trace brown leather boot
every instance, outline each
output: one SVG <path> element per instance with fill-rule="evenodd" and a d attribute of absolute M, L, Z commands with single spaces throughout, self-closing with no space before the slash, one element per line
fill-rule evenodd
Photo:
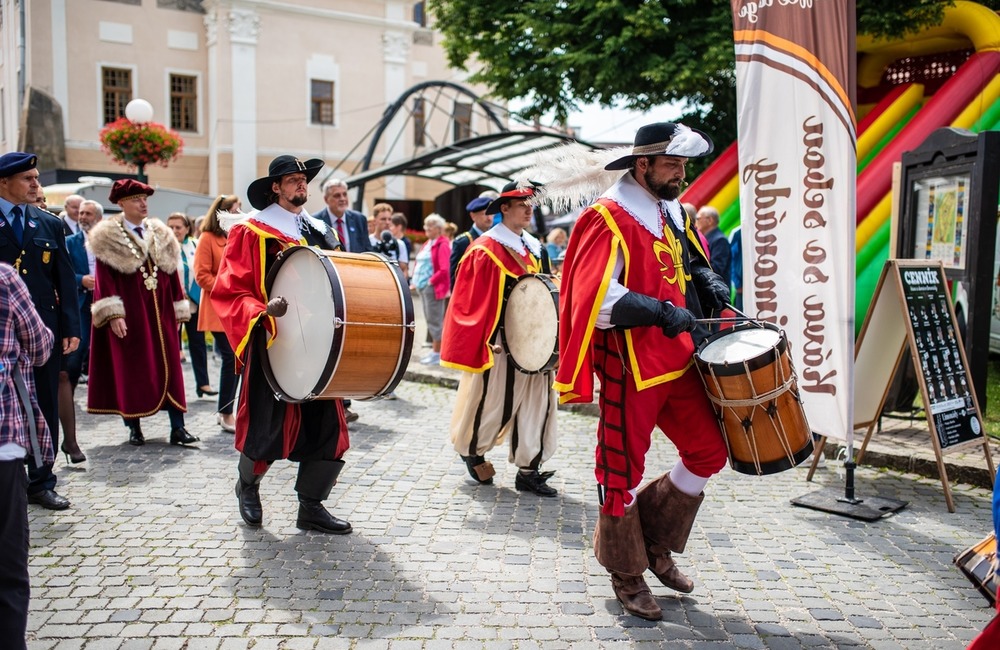
<path fill-rule="evenodd" d="M 634 576 L 624 575 L 612 572 L 611 576 L 613 589 L 618 600 L 626 611 L 647 620 L 662 620 L 662 610 L 653 597 L 647 584 L 642 576 Z"/>
<path fill-rule="evenodd" d="M 682 593 L 691 593 L 695 587 L 693 581 L 680 571 L 673 560 L 669 551 L 665 551 L 667 552 L 654 555 L 652 552 L 647 552 L 650 569 L 655 576 L 663 585 Z"/>
<path fill-rule="evenodd" d="M 684 593 L 692 592 L 695 584 L 678 569 L 670 552 L 683 552 L 699 508 L 705 495 L 693 496 L 682 493 L 674 487 L 667 473 L 642 488 L 638 493 L 638 503 L 648 563 L 654 574 L 663 585 Z"/>

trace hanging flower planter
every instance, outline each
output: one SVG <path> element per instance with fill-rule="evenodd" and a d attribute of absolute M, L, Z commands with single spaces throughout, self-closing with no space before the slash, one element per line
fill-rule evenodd
<path fill-rule="evenodd" d="M 146 165 L 161 165 L 165 167 L 176 159 L 183 149 L 183 140 L 177 133 L 155 122 L 135 123 L 124 116 L 105 126 L 100 133 L 101 148 L 118 163 L 127 166 L 136 166 L 140 175 Z"/>

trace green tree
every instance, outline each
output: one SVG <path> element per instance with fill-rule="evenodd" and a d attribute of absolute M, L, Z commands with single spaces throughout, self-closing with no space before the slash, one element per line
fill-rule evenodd
<path fill-rule="evenodd" d="M 640 111 L 667 102 L 681 102 L 685 121 L 705 127 L 721 145 L 736 138 L 735 67 L 730 0 L 428 0 L 451 66 L 473 70 L 470 81 L 487 85 L 496 99 L 527 101 L 520 115 L 528 120 L 550 114 L 562 123 L 578 105 L 594 102 L 607 106 L 618 103 Z M 940 20 L 943 9 L 953 2 L 937 0 L 857 0 L 858 33 L 895 38 Z M 1000 0 L 981 0 L 981 4 L 997 9 Z"/>

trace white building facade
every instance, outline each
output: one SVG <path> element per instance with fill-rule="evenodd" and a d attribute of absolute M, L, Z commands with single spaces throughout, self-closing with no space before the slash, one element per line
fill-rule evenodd
<path fill-rule="evenodd" d="M 105 124 L 124 114 L 125 103 L 143 97 L 154 106 L 154 120 L 174 129 L 184 138 L 183 154 L 167 167 L 149 166 L 145 170 L 151 184 L 209 194 L 232 193 L 242 196 L 250 181 L 265 174 L 269 161 L 280 153 L 325 160 L 329 168 L 340 164 L 339 176 L 349 176 L 369 145 L 370 135 L 385 110 L 413 85 L 437 79 L 461 83 L 464 75 L 448 67 L 436 33 L 424 26 L 423 2 L 397 0 L 18 0 L 0 0 L 0 149 L 14 151 L 23 140 L 25 93 L 34 88 L 50 95 L 62 111 L 66 169 L 130 173 L 101 150 L 98 134 Z M 412 155 L 419 144 L 401 115 L 380 140 L 377 166 Z M 428 198 L 447 189 L 397 177 L 367 196 Z M 315 189 L 309 207 L 322 206 Z M 425 118 L 448 121 L 450 114 Z"/>

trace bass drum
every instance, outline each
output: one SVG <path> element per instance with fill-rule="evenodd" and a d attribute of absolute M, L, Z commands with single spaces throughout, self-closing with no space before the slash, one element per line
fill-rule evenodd
<path fill-rule="evenodd" d="M 411 354 L 415 327 L 414 312 L 407 281 L 396 263 L 377 253 L 348 253 L 328 251 L 306 246 L 294 246 L 282 252 L 266 278 L 265 289 L 269 297 L 283 296 L 288 302 L 287 314 L 277 319 L 277 334 L 270 345 L 262 344 L 259 357 L 267 380 L 278 398 L 290 402 L 303 402 L 316 399 L 365 398 L 380 397 L 392 392 L 402 378 Z"/>
<path fill-rule="evenodd" d="M 503 312 L 501 319 L 501 335 L 504 348 L 508 353 L 512 363 L 519 371 L 529 374 L 535 374 L 553 369 L 558 361 L 558 326 L 559 292 L 556 278 L 540 274 L 527 274 L 510 283 L 505 294 Z"/>

